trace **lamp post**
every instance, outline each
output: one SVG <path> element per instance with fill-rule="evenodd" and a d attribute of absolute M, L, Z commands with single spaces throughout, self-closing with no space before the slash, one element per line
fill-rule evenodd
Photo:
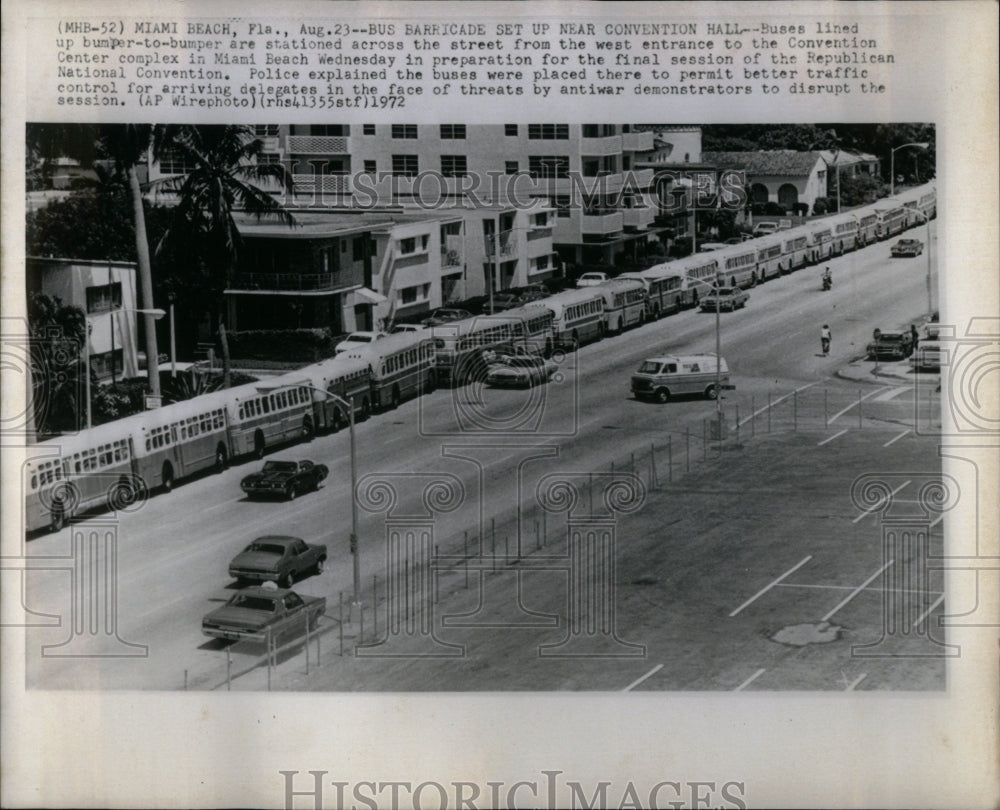
<path fill-rule="evenodd" d="M 84 352 L 85 358 L 84 365 L 86 408 L 86 426 L 88 430 L 92 427 L 92 410 L 90 372 L 90 335 L 92 327 L 89 316 L 84 315 L 87 328 L 84 344 Z M 155 320 L 159 320 L 167 313 L 162 309 L 142 309 L 118 308 L 111 310 L 111 323 L 112 347 L 111 358 L 112 380 L 114 376 L 114 352 L 113 335 L 114 325 L 113 320 L 115 312 L 125 313 L 129 312 L 142 314 L 151 316 Z"/>
<path fill-rule="evenodd" d="M 170 292 L 168 296 L 169 304 L 169 311 L 171 366 L 171 377 L 176 379 L 176 354 L 174 306 L 176 299 L 175 293 Z"/>
<path fill-rule="evenodd" d="M 930 144 L 927 142 L 909 142 L 891 149 L 890 158 L 890 196 L 894 196 L 895 173 L 894 170 L 894 157 L 897 150 L 909 147 L 917 147 L 922 151 L 928 149 Z"/>
<path fill-rule="evenodd" d="M 715 396 L 717 420 L 719 424 L 720 438 L 721 439 L 722 408 L 721 403 L 721 307 L 720 292 L 722 284 L 721 277 L 717 272 L 715 283 L 716 294 L 715 311 L 716 351 L 716 373 Z"/>

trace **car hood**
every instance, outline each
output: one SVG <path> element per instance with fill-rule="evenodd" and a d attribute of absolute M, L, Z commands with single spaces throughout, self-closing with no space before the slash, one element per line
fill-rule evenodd
<path fill-rule="evenodd" d="M 272 471 L 268 472 L 262 472 L 254 473 L 246 477 L 243 482 L 249 484 L 272 483 L 282 483 L 288 480 L 296 474 L 294 472 L 278 471 Z"/>
<path fill-rule="evenodd" d="M 230 566 L 234 567 L 265 571 L 276 570 L 281 559 L 280 555 L 265 552 L 255 551 L 243 551 L 231 560 Z"/>

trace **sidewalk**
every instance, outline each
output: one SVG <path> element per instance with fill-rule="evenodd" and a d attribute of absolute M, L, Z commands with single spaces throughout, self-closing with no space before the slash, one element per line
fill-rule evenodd
<path fill-rule="evenodd" d="M 895 380 L 917 384 L 938 386 L 940 382 L 940 374 L 936 372 L 920 371 L 914 371 L 908 360 L 892 362 L 856 359 L 835 373 L 838 378 L 856 382 L 863 382 L 877 384 Z"/>

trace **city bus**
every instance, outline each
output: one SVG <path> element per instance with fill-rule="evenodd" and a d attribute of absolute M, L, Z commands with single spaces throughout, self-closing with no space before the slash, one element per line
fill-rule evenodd
<path fill-rule="evenodd" d="M 543 307 L 533 306 L 527 304 L 485 317 L 499 319 L 509 322 L 512 333 L 512 348 L 528 354 L 550 356 L 555 344 L 554 315 L 552 311 Z M 537 301 L 543 303 L 545 298 Z"/>
<path fill-rule="evenodd" d="M 833 252 L 833 235 L 832 228 L 828 221 L 824 221 L 806 226 L 809 234 L 809 254 L 811 263 L 817 263 L 828 259 Z"/>
<path fill-rule="evenodd" d="M 344 353 L 301 370 L 307 374 L 312 386 L 314 424 L 318 432 L 335 432 L 349 422 L 349 415 L 345 413 L 342 405 L 332 398 L 324 395 L 324 390 L 353 404 L 355 422 L 369 418 L 372 411 L 372 371 L 369 363 L 364 360 L 350 358 Z"/>
<path fill-rule="evenodd" d="M 313 408 L 313 396 L 307 379 L 292 379 L 289 374 L 270 381 L 251 383 L 221 392 L 231 397 L 228 403 L 231 455 L 235 457 L 252 453 L 256 458 L 262 458 L 269 447 L 300 439 L 308 441 L 314 433 Z"/>
<path fill-rule="evenodd" d="M 645 284 L 641 280 L 616 278 L 604 282 L 594 287 L 604 296 L 605 318 L 607 332 L 614 334 L 632 326 L 644 323 L 648 304 L 648 297 Z"/>
<path fill-rule="evenodd" d="M 672 264 L 674 270 L 682 273 L 684 281 L 683 282 L 684 299 L 688 307 L 698 306 L 701 297 L 709 293 L 716 283 L 719 270 L 719 264 L 716 258 L 711 258 L 707 255 L 699 255 L 695 254 Z"/>
<path fill-rule="evenodd" d="M 741 244 L 727 247 L 719 251 L 720 271 L 724 282 L 726 282 L 732 287 L 746 288 L 755 285 L 757 278 L 757 252 L 756 247 L 752 245 Z"/>
<path fill-rule="evenodd" d="M 607 330 L 604 294 L 595 287 L 570 289 L 525 305 L 529 307 L 544 307 L 553 313 L 553 326 L 556 345 L 568 348 L 573 348 L 583 343 L 602 338 Z"/>
<path fill-rule="evenodd" d="M 807 263 L 809 247 L 809 235 L 801 227 L 789 230 L 782 235 L 782 252 L 781 273 L 787 274 L 802 267 Z"/>
<path fill-rule="evenodd" d="M 859 220 L 853 215 L 849 214 L 841 214 L 830 220 L 830 226 L 832 230 L 832 252 L 837 255 L 841 255 L 858 247 Z"/>
<path fill-rule="evenodd" d="M 514 334 L 513 321 L 485 316 L 478 316 L 435 326 L 432 329 L 435 357 L 435 365 L 438 381 L 455 385 L 464 384 L 485 371 L 484 351 L 511 344 Z"/>
<path fill-rule="evenodd" d="M 781 262 L 783 254 L 781 235 L 774 234 L 769 236 L 765 236 L 754 239 L 752 243 L 756 247 L 757 281 L 762 282 L 781 274 Z"/>
<path fill-rule="evenodd" d="M 883 205 L 874 207 L 874 211 L 877 218 L 876 231 L 876 239 L 883 240 L 903 231 L 906 226 L 906 209 L 894 200 L 885 200 Z"/>
<path fill-rule="evenodd" d="M 660 264 L 639 272 L 624 273 L 618 278 L 632 278 L 641 281 L 645 284 L 647 293 L 649 318 L 657 319 L 665 315 L 675 313 L 685 305 L 683 283 L 683 278 L 680 272 L 669 264 Z"/>
<path fill-rule="evenodd" d="M 405 399 L 431 392 L 435 385 L 435 343 L 427 331 L 395 333 L 378 339 L 369 344 L 350 349 L 345 353 L 348 358 L 365 362 L 371 369 L 372 406 L 379 410 L 395 409 Z"/>

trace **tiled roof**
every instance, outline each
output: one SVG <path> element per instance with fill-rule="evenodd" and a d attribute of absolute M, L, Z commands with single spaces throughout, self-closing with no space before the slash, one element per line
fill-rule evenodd
<path fill-rule="evenodd" d="M 802 152 L 793 150 L 775 150 L 771 151 L 706 151 L 702 153 L 702 161 L 713 164 L 722 169 L 738 169 L 754 176 L 778 175 L 783 176 L 808 176 L 823 156 L 817 151 Z"/>

